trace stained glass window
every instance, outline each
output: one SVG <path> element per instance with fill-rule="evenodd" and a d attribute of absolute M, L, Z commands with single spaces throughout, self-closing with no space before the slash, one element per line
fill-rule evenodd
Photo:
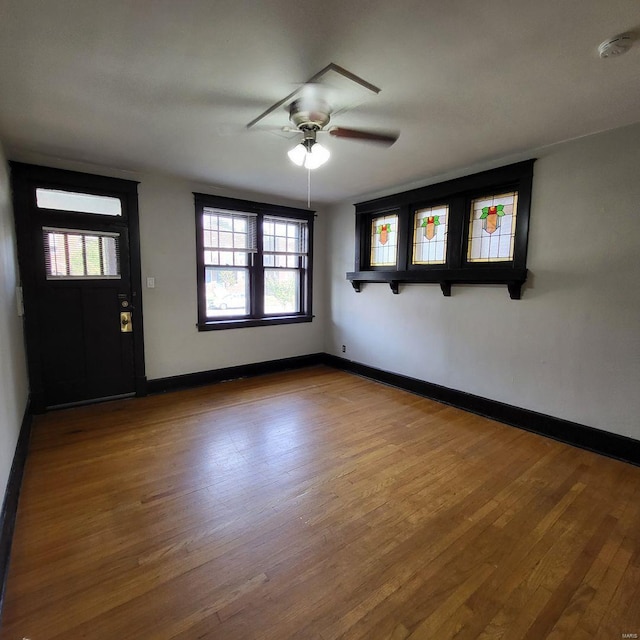
<path fill-rule="evenodd" d="M 511 192 L 472 200 L 471 209 L 467 258 L 468 262 L 493 262 L 513 260 L 518 196 L 517 192 Z"/>
<path fill-rule="evenodd" d="M 370 266 L 395 266 L 397 262 L 397 250 L 398 216 L 394 214 L 377 217 L 372 219 Z"/>
<path fill-rule="evenodd" d="M 446 262 L 447 225 L 449 210 L 448 205 L 441 205 L 416 211 L 414 215 L 413 250 L 412 264 L 442 264 Z"/>

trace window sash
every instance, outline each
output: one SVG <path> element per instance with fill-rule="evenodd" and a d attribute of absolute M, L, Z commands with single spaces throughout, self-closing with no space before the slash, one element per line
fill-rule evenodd
<path fill-rule="evenodd" d="M 219 320 L 231 317 L 248 317 L 251 313 L 251 273 L 249 267 L 224 266 L 214 266 L 206 265 L 205 271 L 206 316 L 213 320 Z"/>

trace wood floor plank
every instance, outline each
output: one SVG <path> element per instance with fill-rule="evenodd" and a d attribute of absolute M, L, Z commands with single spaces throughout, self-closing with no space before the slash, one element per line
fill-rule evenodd
<path fill-rule="evenodd" d="M 581 640 L 640 632 L 640 469 L 485 419 L 430 400 L 327 367 L 314 367 L 138 399 L 131 399 L 49 413 L 35 420 L 16 526 L 0 639 L 181 640 L 378 640 L 540 638 Z"/>

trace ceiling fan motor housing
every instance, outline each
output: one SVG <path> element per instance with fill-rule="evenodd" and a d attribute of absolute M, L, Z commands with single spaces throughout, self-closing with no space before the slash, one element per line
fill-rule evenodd
<path fill-rule="evenodd" d="M 312 101 L 300 99 L 293 102 L 290 106 L 289 112 L 291 122 L 298 128 L 302 130 L 308 129 L 316 131 L 323 128 L 329 123 L 331 110 L 329 106 L 325 101 L 320 99 Z"/>

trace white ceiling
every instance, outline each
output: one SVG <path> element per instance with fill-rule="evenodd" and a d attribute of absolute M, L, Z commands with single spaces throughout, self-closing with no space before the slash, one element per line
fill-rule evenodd
<path fill-rule="evenodd" d="M 478 163 L 490 162 L 557 142 L 640 121 L 640 41 L 625 56 L 601 61 L 596 50 L 602 40 L 640 26 L 639 0 L 393 0 L 262 0 L 0 0 L 0 137 L 10 158 L 32 153 L 136 171 L 164 171 L 208 184 L 305 201 L 307 172 L 291 164 L 286 155 L 292 141 L 265 131 L 247 131 L 245 125 L 332 61 L 382 89 L 381 93 L 331 122 L 340 126 L 401 130 L 399 141 L 389 149 L 369 144 L 323 137 L 333 156 L 328 164 L 312 173 L 313 202 L 334 202 L 423 180 Z"/>

